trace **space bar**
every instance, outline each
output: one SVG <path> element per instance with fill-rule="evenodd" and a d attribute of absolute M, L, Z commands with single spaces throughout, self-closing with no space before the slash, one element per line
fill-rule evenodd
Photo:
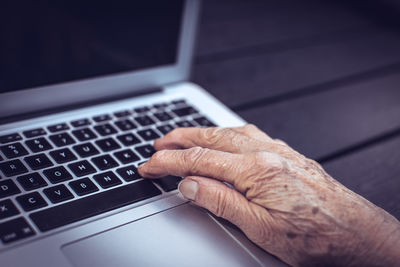
<path fill-rule="evenodd" d="M 161 194 L 160 190 L 155 187 L 149 180 L 143 180 L 131 184 L 106 191 L 93 195 L 44 210 L 33 213 L 29 216 L 42 232 L 48 231 L 74 222 L 100 214 L 105 212 Z"/>

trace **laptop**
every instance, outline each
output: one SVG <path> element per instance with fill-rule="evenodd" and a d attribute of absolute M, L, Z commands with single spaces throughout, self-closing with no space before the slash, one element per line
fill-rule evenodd
<path fill-rule="evenodd" d="M 180 197 L 177 186 L 182 177 L 169 176 L 156 180 L 143 179 L 137 172 L 137 166 L 149 159 L 154 152 L 153 141 L 177 127 L 242 126 L 245 122 L 196 84 L 188 82 L 200 4 L 197 0 L 173 0 L 167 1 L 95 1 L 3 1 L 0 11 L 1 29 L 0 100 L 0 262 L 2 267 L 37 266 L 66 266 L 284 266 L 281 262 L 253 244 L 237 229 Z"/>

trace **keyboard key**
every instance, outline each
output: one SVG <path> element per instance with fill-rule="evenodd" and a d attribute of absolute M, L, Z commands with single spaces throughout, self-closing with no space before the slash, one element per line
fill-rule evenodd
<path fill-rule="evenodd" d="M 177 189 L 179 183 L 182 179 L 181 177 L 173 176 L 169 175 L 161 178 L 155 179 L 150 180 L 152 181 L 159 185 L 165 192 L 169 192 L 174 190 Z"/>
<path fill-rule="evenodd" d="M 6 200 L 0 201 L 0 220 L 6 218 L 16 215 L 20 213 L 14 204 L 13 204 L 11 200 L 7 199 Z"/>
<path fill-rule="evenodd" d="M 24 136 L 27 138 L 31 138 L 43 135 L 46 135 L 46 131 L 42 128 L 35 128 L 37 129 L 28 130 L 23 132 Z"/>
<path fill-rule="evenodd" d="M 113 172 L 109 171 L 107 172 L 95 175 L 93 177 L 99 185 L 103 188 L 107 188 L 115 186 L 122 183 L 121 181 Z"/>
<path fill-rule="evenodd" d="M 177 100 L 173 100 L 172 103 L 176 105 L 182 104 L 186 104 L 186 101 L 183 99 L 179 99 Z"/>
<path fill-rule="evenodd" d="M 206 127 L 215 127 L 216 125 L 216 124 L 212 122 L 208 119 L 204 117 L 199 117 L 201 118 L 195 118 L 194 121 L 195 121 L 200 125 Z"/>
<path fill-rule="evenodd" d="M 80 141 L 85 141 L 97 138 L 96 134 L 91 130 L 88 128 L 85 128 L 81 129 L 72 131 L 73 135 Z"/>
<path fill-rule="evenodd" d="M 135 112 L 138 113 L 144 113 L 149 111 L 150 109 L 149 107 L 145 106 L 141 107 L 139 107 L 134 109 Z"/>
<path fill-rule="evenodd" d="M 105 170 L 116 167 L 119 165 L 110 155 L 101 155 L 103 156 L 96 157 L 91 159 L 94 164 L 101 170 Z"/>
<path fill-rule="evenodd" d="M 28 224 L 24 218 L 21 217 L 16 219 L 2 223 L 0 225 L 0 238 L 4 244 L 6 244 L 17 241 L 21 239 L 29 237 L 35 235 L 35 233 L 31 226 Z"/>
<path fill-rule="evenodd" d="M 19 196 L 16 199 L 25 211 L 29 211 L 33 210 L 47 206 L 47 204 L 46 202 L 41 195 L 37 192 L 33 192 L 31 193 Z"/>
<path fill-rule="evenodd" d="M 58 183 L 64 181 L 69 180 L 73 178 L 71 174 L 62 166 L 59 166 L 49 169 L 43 171 L 43 174 L 48 178 L 51 183 Z"/>
<path fill-rule="evenodd" d="M 146 115 L 142 115 L 144 116 L 138 116 L 134 117 L 135 121 L 141 125 L 142 126 L 146 126 L 151 125 L 155 123 L 155 121 L 148 116 Z"/>
<path fill-rule="evenodd" d="M 47 186 L 47 182 L 39 175 L 41 174 L 34 172 L 36 173 L 32 173 L 21 176 L 18 177 L 17 180 L 26 191 L 28 191 L 36 189 L 42 187 Z"/>
<path fill-rule="evenodd" d="M 37 154 L 33 156 L 25 157 L 24 159 L 27 164 L 34 170 L 36 170 L 46 168 L 52 166 L 53 166 L 53 164 L 47 156 L 43 153 L 39 154 Z"/>
<path fill-rule="evenodd" d="M 192 127 L 196 126 L 191 122 L 186 120 L 184 121 L 182 121 L 176 122 L 176 126 L 177 125 L 180 127 Z"/>
<path fill-rule="evenodd" d="M 158 126 L 157 128 L 161 133 L 165 135 L 174 129 L 174 127 L 169 124 L 165 124 L 165 125 Z"/>
<path fill-rule="evenodd" d="M 76 192 L 76 194 L 80 196 L 95 192 L 99 190 L 93 182 L 88 178 L 83 178 L 78 180 L 70 182 L 69 184 L 72 189 Z"/>
<path fill-rule="evenodd" d="M 5 145 L 0 147 L 0 149 L 4 154 L 6 157 L 10 159 L 26 155 L 28 154 L 28 151 L 24 148 L 22 144 L 18 143 L 13 143 L 11 144 Z"/>
<path fill-rule="evenodd" d="M 51 157 L 59 164 L 65 163 L 71 161 L 76 160 L 77 158 L 72 152 L 70 149 L 66 148 L 62 149 L 61 149 L 53 151 L 50 152 Z"/>
<path fill-rule="evenodd" d="M 20 160 L 11 160 L 13 161 L 9 161 L 0 163 L 0 169 L 4 174 L 4 175 L 8 177 L 13 176 L 24 173 L 28 171 L 27 169 Z"/>
<path fill-rule="evenodd" d="M 99 140 L 95 142 L 97 146 L 99 146 L 100 147 L 102 151 L 106 152 L 121 148 L 120 147 L 120 146 L 114 139 L 110 138 L 104 138 L 106 139 Z"/>
<path fill-rule="evenodd" d="M 81 161 L 69 164 L 68 166 L 76 176 L 80 177 L 83 176 L 96 172 L 95 168 L 87 161 L 85 160 L 83 161 Z"/>
<path fill-rule="evenodd" d="M 108 121 L 112 119 L 110 115 L 106 114 L 102 114 L 104 115 L 101 115 L 93 117 L 93 120 L 98 123 L 101 122 Z"/>
<path fill-rule="evenodd" d="M 128 110 L 122 110 L 124 111 L 119 111 L 114 113 L 114 116 L 118 118 L 130 116 L 128 115 L 131 115 L 131 112 Z"/>
<path fill-rule="evenodd" d="M 140 201 L 156 196 L 161 194 L 160 190 L 155 187 L 149 180 L 143 180 L 96 194 L 47 209 L 36 212 L 30 215 L 30 217 L 40 230 L 44 232 L 85 219 L 91 217 Z"/>
<path fill-rule="evenodd" d="M 61 134 L 57 134 L 49 136 L 49 137 L 54 144 L 59 147 L 70 145 L 75 143 L 74 139 L 67 133 L 59 133 Z"/>
<path fill-rule="evenodd" d="M 47 127 L 50 132 L 57 132 L 67 130 L 69 129 L 69 126 L 65 123 L 59 123 L 61 124 L 57 124 Z"/>
<path fill-rule="evenodd" d="M 149 145 L 143 145 L 135 148 L 135 149 L 141 156 L 145 158 L 149 158 L 156 152 L 153 146 Z"/>
<path fill-rule="evenodd" d="M 173 118 L 166 112 L 160 112 L 152 114 L 160 121 L 165 121 L 170 120 Z"/>
<path fill-rule="evenodd" d="M 72 126 L 77 128 L 78 127 L 87 126 L 91 124 L 90 120 L 85 118 L 86 119 L 81 119 L 73 121 L 71 123 Z"/>
<path fill-rule="evenodd" d="M 198 113 L 198 111 L 192 107 L 184 107 L 180 108 L 172 109 L 172 112 L 176 114 L 177 116 L 182 117 L 187 116 L 189 115 Z"/>
<path fill-rule="evenodd" d="M 131 146 L 137 144 L 141 142 L 134 134 L 130 133 L 126 134 L 117 136 L 117 139 L 126 146 Z"/>
<path fill-rule="evenodd" d="M 125 164 L 134 162 L 140 160 L 140 159 L 132 150 L 128 149 L 127 149 L 125 150 L 124 150 L 114 153 L 114 155 L 121 163 Z"/>
<path fill-rule="evenodd" d="M 18 133 L 15 133 L 11 134 L 0 136 L 0 142 L 1 144 L 5 144 L 8 143 L 22 140 L 22 138 Z"/>
<path fill-rule="evenodd" d="M 0 181 L 0 198 L 2 198 L 20 193 L 21 192 L 20 190 L 11 179 L 6 180 Z"/>
<path fill-rule="evenodd" d="M 53 148 L 51 144 L 44 138 L 43 137 L 39 137 L 39 138 L 32 139 L 25 142 L 25 144 L 29 147 L 31 151 L 35 153 L 45 151 Z"/>
<path fill-rule="evenodd" d="M 107 123 L 107 124 L 98 125 L 93 128 L 102 136 L 105 136 L 117 133 L 117 131 L 114 127 Z"/>
<path fill-rule="evenodd" d="M 98 154 L 101 153 L 96 149 L 93 144 L 89 143 L 85 143 L 83 144 L 74 146 L 73 149 L 77 152 L 80 157 L 86 157 Z"/>
<path fill-rule="evenodd" d="M 168 105 L 168 103 L 157 103 L 152 106 L 157 109 L 162 109 L 167 107 Z"/>
<path fill-rule="evenodd" d="M 156 133 L 153 129 L 144 129 L 146 130 L 142 130 L 137 132 L 144 140 L 148 141 L 153 140 L 161 137 L 160 136 L 160 135 Z"/>
<path fill-rule="evenodd" d="M 121 131 L 126 131 L 131 130 L 136 128 L 136 125 L 130 120 L 127 119 L 125 120 L 116 121 L 115 124 Z"/>
<path fill-rule="evenodd" d="M 69 191 L 65 185 L 62 184 L 60 185 L 49 188 L 43 190 L 44 193 L 49 199 L 52 203 L 57 203 L 65 201 L 73 198 L 73 196 L 71 192 Z"/>
<path fill-rule="evenodd" d="M 117 173 L 127 182 L 135 180 L 142 178 L 138 172 L 136 167 L 133 165 L 129 165 L 129 166 L 117 169 Z"/>

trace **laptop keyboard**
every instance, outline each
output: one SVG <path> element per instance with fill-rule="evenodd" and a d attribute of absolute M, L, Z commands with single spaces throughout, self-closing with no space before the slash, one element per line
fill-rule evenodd
<path fill-rule="evenodd" d="M 176 100 L 171 102 L 139 107 L 115 112 L 111 114 L 101 114 L 87 118 L 60 123 L 16 133 L 0 136 L 0 239 L 4 245 L 48 231 L 137 202 L 155 197 L 177 189 L 180 177 L 170 176 L 153 180 L 142 179 L 137 171 L 137 166 L 152 156 L 155 152 L 151 141 L 161 137 L 177 127 L 206 127 L 216 125 L 201 114 L 184 100 Z"/>

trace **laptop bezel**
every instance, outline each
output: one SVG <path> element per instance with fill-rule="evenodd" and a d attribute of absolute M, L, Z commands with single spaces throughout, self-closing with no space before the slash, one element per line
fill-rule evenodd
<path fill-rule="evenodd" d="M 26 89 L 0 94 L 0 119 L 35 112 L 71 105 L 88 102 L 92 102 L 98 99 L 103 99 L 143 91 L 168 84 L 187 80 L 189 76 L 191 67 L 194 44 L 200 4 L 199 0 L 185 0 L 177 52 L 177 60 L 174 64 L 135 71 L 69 82 L 58 84 Z"/>

